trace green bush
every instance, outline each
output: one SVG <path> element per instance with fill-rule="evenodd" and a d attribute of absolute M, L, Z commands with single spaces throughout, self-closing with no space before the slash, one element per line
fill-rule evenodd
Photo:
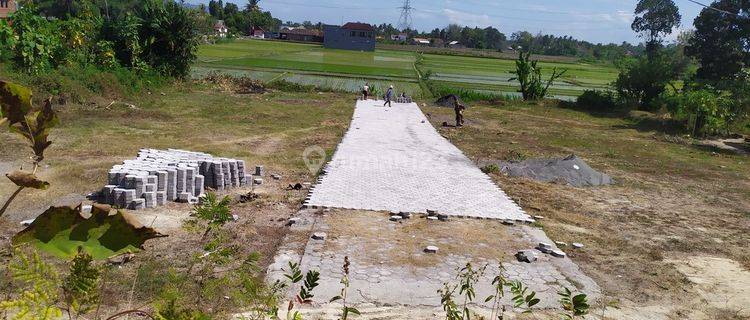
<path fill-rule="evenodd" d="M 139 34 L 143 49 L 143 59 L 152 67 L 164 74 L 172 77 L 185 78 L 189 76 L 191 64 L 197 57 L 198 40 L 195 31 L 196 27 L 195 21 L 186 8 L 175 1 L 146 0 L 136 16 L 141 20 Z"/>
<path fill-rule="evenodd" d="M 583 94 L 578 97 L 576 102 L 576 106 L 582 109 L 594 111 L 610 111 L 617 108 L 618 106 L 615 95 L 611 91 L 591 90 L 585 90 Z"/>
<path fill-rule="evenodd" d="M 627 59 L 620 62 L 618 66 L 620 73 L 613 85 L 617 91 L 619 97 L 625 105 L 642 110 L 652 111 L 656 109 L 653 103 L 656 99 L 666 91 L 667 86 L 676 76 L 673 70 L 671 61 L 662 55 L 658 54 L 649 60 L 645 57 L 641 57 L 636 59 Z"/>
<path fill-rule="evenodd" d="M 710 134 L 723 134 L 728 133 L 728 127 L 732 114 L 732 103 L 731 96 L 725 92 L 716 91 L 704 88 L 705 89 L 692 90 L 686 91 L 667 100 L 671 100 L 669 104 L 675 117 L 686 122 L 687 128 L 695 136 L 704 136 Z"/>

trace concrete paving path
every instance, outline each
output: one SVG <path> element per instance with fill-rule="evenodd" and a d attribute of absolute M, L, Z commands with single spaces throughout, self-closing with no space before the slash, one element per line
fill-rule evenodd
<path fill-rule="evenodd" d="M 422 213 L 429 209 L 453 216 L 524 221 L 533 220 L 459 150 L 434 129 L 416 104 L 404 104 L 394 103 L 392 108 L 383 107 L 383 101 L 358 101 L 349 130 L 343 139 L 320 181 L 315 187 L 305 206 L 312 208 L 335 208 Z"/>

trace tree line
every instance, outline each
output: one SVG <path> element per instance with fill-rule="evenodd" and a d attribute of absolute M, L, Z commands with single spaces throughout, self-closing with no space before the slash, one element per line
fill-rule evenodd
<path fill-rule="evenodd" d="M 693 23 L 694 31 L 680 34 L 676 43 L 670 46 L 664 46 L 664 38 L 682 24 L 682 18 L 673 0 L 640 0 L 636 7 L 632 28 L 645 42 L 645 54 L 620 60 L 617 64 L 620 70 L 619 76 L 613 84 L 614 92 L 587 92 L 579 100 L 579 104 L 609 108 L 613 105 L 655 112 L 668 112 L 674 120 L 683 122 L 692 135 L 726 134 L 741 128 L 750 129 L 750 23 L 750 0 L 718 0 L 702 10 Z"/>

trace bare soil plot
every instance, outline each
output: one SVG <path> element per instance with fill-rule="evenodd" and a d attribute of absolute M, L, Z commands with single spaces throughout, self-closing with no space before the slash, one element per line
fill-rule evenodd
<path fill-rule="evenodd" d="M 79 105 L 70 104 L 58 107 L 62 123 L 50 133 L 53 143 L 39 175 L 51 183 L 49 190 L 24 192 L 0 221 L 1 265 L 8 266 L 7 251 L 10 237 L 23 228 L 19 222 L 36 216 L 50 205 L 77 204 L 85 200 L 85 195 L 98 190 L 105 184 L 107 171 L 114 164 L 133 157 L 140 148 L 176 148 L 206 152 L 217 155 L 245 159 L 251 172 L 255 165 L 264 165 L 267 174 L 262 185 L 254 190 L 255 198 L 244 203 L 235 201 L 231 211 L 240 218 L 222 230 L 220 235 L 239 257 L 247 257 L 255 252 L 259 253 L 258 267 L 263 271 L 287 231 L 286 219 L 298 210 L 305 195 L 304 191 L 285 190 L 289 184 L 311 181 L 315 175 L 305 166 L 301 151 L 310 145 L 318 145 L 330 153 L 346 130 L 353 110 L 348 98 L 333 94 L 272 92 L 256 95 L 238 95 L 220 92 L 211 86 L 190 82 L 133 98 L 126 103 Z M 130 308 L 150 308 L 158 297 L 174 283 L 185 276 L 191 262 L 208 250 L 202 244 L 202 233 L 183 221 L 190 215 L 191 206 L 183 204 L 172 203 L 164 207 L 136 212 L 141 221 L 170 236 L 148 242 L 145 251 L 136 255 L 134 260 L 119 267 L 112 267 L 105 273 L 102 315 Z M 207 292 L 198 292 L 193 281 L 187 283 L 180 301 L 222 314 L 235 308 L 239 301 L 225 299 L 227 286 L 214 279 L 209 279 Z M 0 135 L 0 168 L 5 172 L 23 165 L 30 153 L 17 137 L 4 131 Z M 8 196 L 13 188 L 6 179 L 0 180 L 0 194 Z M 251 189 L 233 189 L 231 196 L 237 199 Z M 1 277 L 0 291 L 7 289 L 7 278 Z M 270 174 L 280 174 L 281 180 L 271 179 Z"/>
<path fill-rule="evenodd" d="M 552 240 L 584 243 L 586 247 L 570 254 L 571 258 L 602 287 L 605 299 L 599 309 L 606 308 L 604 314 L 614 318 L 682 318 L 733 319 L 747 316 L 730 302 L 721 306 L 705 302 L 732 292 L 745 292 L 741 281 L 727 282 L 710 275 L 721 270 L 739 270 L 731 275 L 736 279 L 743 278 L 750 266 L 750 254 L 747 250 L 750 239 L 750 160 L 747 156 L 723 153 L 670 142 L 661 132 L 637 122 L 612 116 L 595 116 L 550 105 L 525 104 L 521 102 L 499 106 L 479 105 L 466 110 L 467 126 L 461 129 L 439 128 L 440 132 L 477 162 L 519 158 L 563 157 L 575 153 L 597 170 L 612 176 L 618 183 L 612 186 L 597 188 L 578 188 L 498 175 L 492 175 L 528 213 L 548 217 L 540 223 Z M 699 264 L 711 270 L 702 282 L 691 281 L 694 268 L 684 267 L 695 263 L 695 259 L 725 259 L 727 263 Z M 435 127 L 452 118 L 452 110 L 433 107 L 424 107 Z"/>

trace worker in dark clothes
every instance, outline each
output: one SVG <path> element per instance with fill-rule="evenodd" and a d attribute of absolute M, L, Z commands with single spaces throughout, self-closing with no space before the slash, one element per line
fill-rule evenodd
<path fill-rule="evenodd" d="M 459 103 L 458 99 L 454 99 L 454 108 L 456 119 L 456 127 L 462 127 L 464 122 L 464 119 L 463 112 L 466 108 L 465 106 Z"/>
<path fill-rule="evenodd" d="M 391 102 L 393 95 L 394 87 L 391 85 L 387 91 L 385 95 L 385 101 L 384 106 L 392 107 Z"/>

